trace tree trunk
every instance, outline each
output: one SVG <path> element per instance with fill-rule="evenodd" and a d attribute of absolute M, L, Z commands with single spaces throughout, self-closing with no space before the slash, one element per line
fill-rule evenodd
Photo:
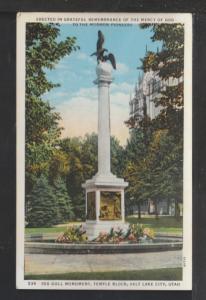
<path fill-rule="evenodd" d="M 138 219 L 141 219 L 141 206 L 139 202 L 138 203 Z"/>
<path fill-rule="evenodd" d="M 167 199 L 167 215 L 169 215 L 169 213 L 170 201 L 171 200 Z"/>
<path fill-rule="evenodd" d="M 157 220 L 159 216 L 158 215 L 157 202 L 156 200 L 154 206 L 155 204 L 155 217 Z"/>
<path fill-rule="evenodd" d="M 148 215 L 150 215 L 150 204 L 151 204 L 149 199 L 148 202 Z"/>
<path fill-rule="evenodd" d="M 178 206 L 178 201 L 179 200 L 175 199 L 175 218 L 178 219 L 179 219 L 180 215 L 179 204 Z"/>

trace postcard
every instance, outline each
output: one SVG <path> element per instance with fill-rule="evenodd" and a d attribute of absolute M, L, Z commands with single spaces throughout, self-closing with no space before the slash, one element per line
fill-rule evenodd
<path fill-rule="evenodd" d="M 17 213 L 16 284 L 17 289 L 160 290 L 192 290 L 192 15 L 180 13 L 18 13 L 17 18 Z"/>

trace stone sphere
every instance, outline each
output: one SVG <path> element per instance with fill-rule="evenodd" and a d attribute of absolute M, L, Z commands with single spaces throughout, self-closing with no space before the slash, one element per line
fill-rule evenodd
<path fill-rule="evenodd" d="M 112 69 L 112 68 L 111 64 L 110 64 L 106 62 L 99 62 L 97 65 L 96 69 L 96 73 L 98 78 L 101 77 L 111 77 Z"/>

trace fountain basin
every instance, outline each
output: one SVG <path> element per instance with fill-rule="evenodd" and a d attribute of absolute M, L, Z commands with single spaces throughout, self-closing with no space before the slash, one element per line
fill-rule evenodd
<path fill-rule="evenodd" d="M 182 238 L 176 237 L 157 237 L 152 241 L 142 241 L 138 243 L 134 243 L 122 242 L 118 244 L 114 243 L 97 243 L 93 242 L 81 243 L 56 243 L 55 240 L 46 240 L 48 241 L 41 240 L 33 242 L 31 241 L 25 243 L 25 253 L 28 254 L 90 254 L 94 254 L 129 253 L 152 252 L 166 251 L 181 250 L 183 245 Z"/>

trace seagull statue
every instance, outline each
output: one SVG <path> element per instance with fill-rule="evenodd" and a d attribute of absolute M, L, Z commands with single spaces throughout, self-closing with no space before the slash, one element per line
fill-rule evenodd
<path fill-rule="evenodd" d="M 105 48 L 103 48 L 104 41 L 105 41 L 103 33 L 99 30 L 98 33 L 97 47 L 96 52 L 92 53 L 91 56 L 96 56 L 97 58 L 97 62 L 99 63 L 100 61 L 103 62 L 107 61 L 108 59 L 111 63 L 113 68 L 116 69 L 116 61 L 114 55 L 111 53 L 107 54 L 109 55 L 104 55 L 105 52 L 107 52 L 109 51 Z"/>

